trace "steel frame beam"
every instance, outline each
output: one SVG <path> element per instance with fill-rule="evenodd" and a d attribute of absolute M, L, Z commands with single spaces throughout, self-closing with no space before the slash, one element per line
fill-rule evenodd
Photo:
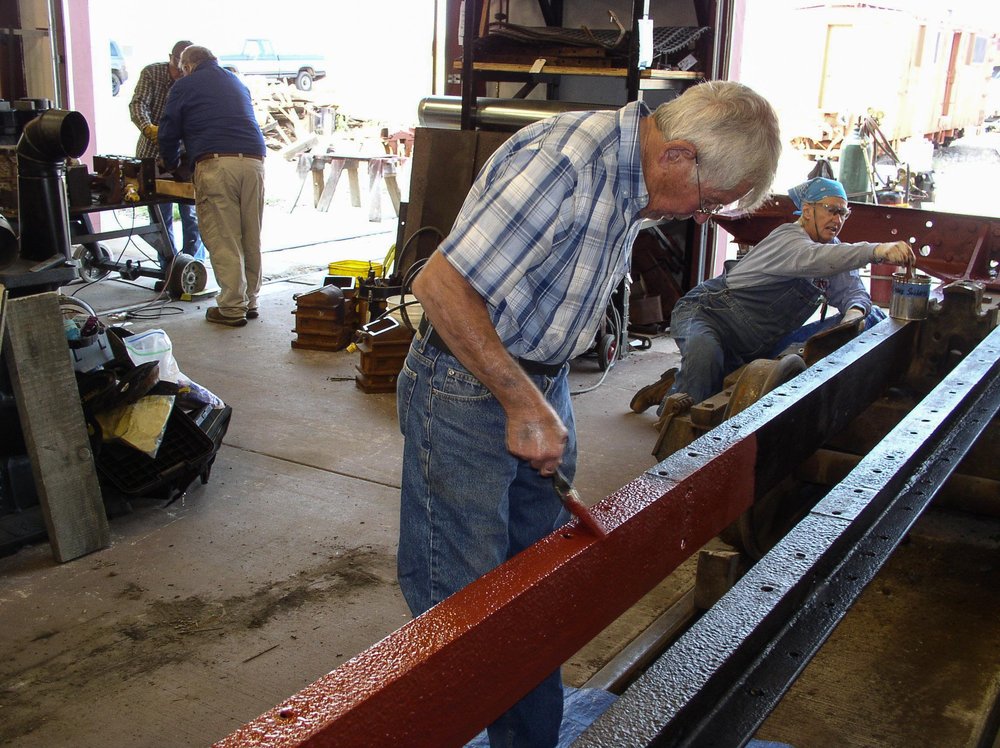
<path fill-rule="evenodd" d="M 1000 328 L 996 328 L 839 484 L 720 601 L 624 693 L 574 744 L 582 746 L 738 746 L 746 743 L 852 605 L 1000 409 Z"/>
<path fill-rule="evenodd" d="M 933 211 L 913 208 L 851 202 L 852 215 L 838 236 L 844 242 L 905 240 L 909 242 L 917 254 L 917 267 L 928 274 L 948 282 L 965 279 L 977 281 L 990 291 L 1000 291 L 1000 281 L 996 274 L 996 264 L 1000 259 L 1000 219 Z M 778 226 L 794 220 L 794 206 L 789 198 L 777 195 L 755 213 L 747 216 L 717 217 L 716 222 L 742 244 L 756 244 Z"/>
<path fill-rule="evenodd" d="M 219 742 L 218 746 L 369 746 L 375 744 L 439 747 L 464 744 L 649 591 L 696 550 L 730 524 L 783 475 L 783 466 L 817 448 L 827 433 L 839 429 L 877 397 L 886 383 L 885 372 L 903 372 L 917 326 L 890 321 L 870 330 L 831 356 L 600 502 L 593 511 L 610 533 L 601 541 L 570 523 L 425 613 L 380 642 Z"/>

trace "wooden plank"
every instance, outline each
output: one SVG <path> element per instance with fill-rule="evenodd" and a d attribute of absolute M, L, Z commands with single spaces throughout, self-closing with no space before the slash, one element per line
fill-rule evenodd
<path fill-rule="evenodd" d="M 345 166 L 346 170 L 347 168 L 350 191 L 351 206 L 356 207 L 361 207 L 361 197 L 360 184 L 358 174 L 358 159 L 347 159 Z"/>
<path fill-rule="evenodd" d="M 398 217 L 400 208 L 401 194 L 398 185 L 395 173 L 383 175 L 385 186 L 395 213 Z"/>
<path fill-rule="evenodd" d="M 433 228 L 445 234 L 450 230 L 476 176 L 489 157 L 511 134 L 502 132 L 450 130 L 421 127 L 415 129 L 415 134 L 410 183 L 410 198 L 406 213 L 403 248 L 397 248 L 398 271 L 405 274 L 414 261 L 428 257 L 441 240 L 434 232 L 425 232 L 413 238 L 420 229 Z M 408 246 L 411 239 L 415 242 L 415 247 Z"/>
<path fill-rule="evenodd" d="M 74 374 L 68 353 L 57 293 L 47 292 L 8 300 L 5 311 L 6 325 L 4 346 L 12 385 L 37 491 L 54 557 L 64 562 L 108 546 L 110 541 L 109 529 Z"/>
<path fill-rule="evenodd" d="M 193 182 L 183 182 L 170 179 L 156 179 L 156 193 L 160 195 L 166 195 L 191 200 L 195 200 L 195 192 Z"/>
<path fill-rule="evenodd" d="M 380 222 L 382 219 L 382 205 L 381 194 L 383 181 L 382 180 L 382 165 L 376 160 L 368 161 L 368 166 L 369 188 L 368 192 L 369 202 L 369 213 L 368 217 L 370 222 Z"/>
<path fill-rule="evenodd" d="M 322 160 L 314 159 L 311 170 L 313 189 L 313 203 L 314 207 L 318 207 L 320 203 L 322 195 L 324 191 L 324 174 L 325 164 Z"/>

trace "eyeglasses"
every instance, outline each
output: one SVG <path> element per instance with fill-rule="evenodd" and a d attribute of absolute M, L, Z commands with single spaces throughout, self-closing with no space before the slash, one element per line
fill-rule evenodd
<path fill-rule="evenodd" d="M 845 221 L 851 214 L 851 209 L 847 207 L 832 206 L 822 202 L 816 202 L 811 204 L 820 206 L 827 212 L 832 215 L 841 216 Z"/>
<path fill-rule="evenodd" d="M 700 168 L 697 153 L 695 156 L 695 165 L 699 204 L 699 208 L 696 212 L 700 213 L 710 218 L 714 217 L 716 213 L 722 210 L 724 206 L 721 204 L 705 204 L 702 194 L 700 179 Z"/>

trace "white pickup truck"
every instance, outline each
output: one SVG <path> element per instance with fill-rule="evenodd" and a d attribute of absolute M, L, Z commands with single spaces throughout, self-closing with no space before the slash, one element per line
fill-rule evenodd
<path fill-rule="evenodd" d="M 261 38 L 245 39 L 241 54 L 220 55 L 219 64 L 224 68 L 245 76 L 262 76 L 270 79 L 293 82 L 299 90 L 310 91 L 314 81 L 326 75 L 326 60 L 322 55 L 280 54 L 276 53 L 270 40 Z"/>

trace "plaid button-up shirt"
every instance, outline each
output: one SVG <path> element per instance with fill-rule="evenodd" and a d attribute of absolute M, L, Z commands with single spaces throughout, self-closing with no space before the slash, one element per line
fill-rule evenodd
<path fill-rule="evenodd" d="M 501 341 L 513 356 L 545 363 L 561 363 L 590 349 L 613 291 L 629 269 L 632 245 L 640 227 L 639 211 L 649 203 L 640 160 L 639 120 L 650 111 L 643 104 L 634 102 L 617 111 L 563 113 L 520 130 L 496 152 L 478 176 L 456 220 L 454 228 L 440 246 L 442 253 L 484 298 Z"/>
<path fill-rule="evenodd" d="M 149 124 L 158 125 L 164 108 L 168 93 L 174 82 L 169 73 L 168 62 L 150 64 L 142 69 L 129 105 L 131 120 L 140 131 L 136 152 L 138 158 L 158 157 L 159 153 L 157 144 L 142 135 L 142 128 Z"/>

